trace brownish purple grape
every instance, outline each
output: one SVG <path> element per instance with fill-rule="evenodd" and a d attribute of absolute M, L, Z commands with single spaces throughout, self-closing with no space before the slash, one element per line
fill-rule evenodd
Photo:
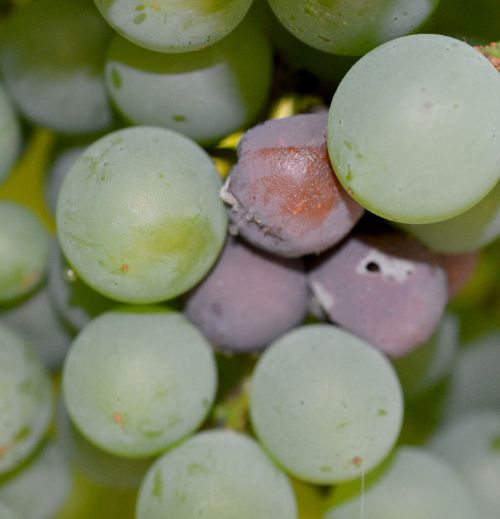
<path fill-rule="evenodd" d="M 221 192 L 221 197 L 229 206 L 229 215 L 235 229 L 240 235 L 256 247 L 284 257 L 296 257 L 312 253 L 319 253 L 334 245 L 349 233 L 364 211 L 342 188 L 334 173 L 328 156 L 325 137 L 327 121 L 327 112 L 311 114 L 304 114 L 286 118 L 270 120 L 247 131 L 238 147 L 238 162 L 232 170 Z"/>
<path fill-rule="evenodd" d="M 208 276 L 186 297 L 185 314 L 200 329 L 216 348 L 228 351 L 243 352 L 263 349 L 273 340 L 285 332 L 302 323 L 306 315 L 308 294 L 307 280 L 302 258 L 278 258 L 252 248 L 235 238 L 229 238 L 218 262 Z"/>
<path fill-rule="evenodd" d="M 433 254 L 412 238 L 401 233 L 392 232 L 371 235 L 365 234 L 353 235 L 340 245 L 317 259 L 309 274 L 310 287 L 330 319 L 371 343 L 384 352 L 395 357 L 405 355 L 424 342 L 431 336 L 440 320 L 448 299 L 447 276 L 438 255 Z"/>
<path fill-rule="evenodd" d="M 479 261 L 479 252 L 467 252 L 460 254 L 442 254 L 440 255 L 443 266 L 447 272 L 448 280 L 448 292 L 449 300 L 453 298 L 468 284 L 474 273 Z"/>

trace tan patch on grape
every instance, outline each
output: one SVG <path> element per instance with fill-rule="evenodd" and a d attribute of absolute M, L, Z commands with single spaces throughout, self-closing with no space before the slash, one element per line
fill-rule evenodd
<path fill-rule="evenodd" d="M 3 446 L 0 446 L 0 457 L 3 457 L 7 452 L 7 447 Z"/>
<path fill-rule="evenodd" d="M 126 273 L 129 271 L 129 268 L 128 264 L 122 264 L 120 268 L 121 272 Z"/>
<path fill-rule="evenodd" d="M 278 212 L 285 217 L 297 217 L 307 228 L 315 228 L 329 215 L 333 207 L 339 203 L 340 197 L 340 186 L 333 172 L 328 156 L 326 146 L 316 147 L 298 147 L 290 146 L 281 148 L 266 148 L 245 153 L 243 159 L 248 160 L 252 167 L 270 173 L 260 177 L 253 185 L 253 195 L 265 205 L 277 205 Z"/>
<path fill-rule="evenodd" d="M 354 456 L 351 461 L 353 465 L 358 466 L 360 466 L 361 465 L 363 460 L 362 459 L 360 456 Z"/>
<path fill-rule="evenodd" d="M 33 271 L 24 275 L 21 280 L 21 286 L 24 288 L 30 287 L 31 285 L 35 283 L 39 276 L 39 271 L 37 270 L 33 270 Z"/>
<path fill-rule="evenodd" d="M 118 412 L 114 412 L 113 415 L 113 420 L 123 431 L 124 427 L 124 415 Z"/>

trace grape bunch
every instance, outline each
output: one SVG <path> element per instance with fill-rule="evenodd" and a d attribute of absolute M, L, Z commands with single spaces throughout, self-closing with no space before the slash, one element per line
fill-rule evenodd
<path fill-rule="evenodd" d="M 474 11 L 465 0 L 322 1 L 318 0 L 12 0 L 0 2 L 0 519 L 236 519 L 495 519 L 500 513 L 500 96 L 498 27 L 500 14 L 494 0 L 480 0 Z"/>

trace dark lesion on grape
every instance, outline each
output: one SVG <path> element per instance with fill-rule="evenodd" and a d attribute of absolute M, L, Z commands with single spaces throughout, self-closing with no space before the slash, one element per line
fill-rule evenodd
<path fill-rule="evenodd" d="M 376 262 L 370 261 L 365 267 L 367 272 L 380 272 L 381 270 L 380 266 Z"/>

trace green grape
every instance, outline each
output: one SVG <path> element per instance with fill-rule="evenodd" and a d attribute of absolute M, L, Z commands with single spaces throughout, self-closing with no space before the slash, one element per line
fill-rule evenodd
<path fill-rule="evenodd" d="M 108 488 L 123 489 L 137 489 L 151 464 L 151 459 L 131 459 L 110 454 L 95 446 L 83 437 L 72 423 L 61 399 L 58 406 L 56 428 L 57 434 L 56 441 L 61 450 L 69 461 L 75 467 L 91 481 L 97 484 Z"/>
<path fill-rule="evenodd" d="M 0 322 L 0 476 L 14 469 L 32 453 L 46 432 L 51 418 L 52 410 L 52 394 L 49 378 L 40 362 L 35 356 L 28 345 L 20 336 L 4 324 Z"/>
<path fill-rule="evenodd" d="M 93 289 L 110 298 L 129 303 L 154 303 L 172 298 L 188 290 L 203 278 L 215 261 L 221 249 L 226 235 L 227 217 L 218 193 L 221 183 L 210 157 L 191 140 L 170 130 L 150 127 L 134 127 L 109 134 L 91 145 L 73 166 L 64 181 L 58 198 L 57 215 L 58 234 L 63 252 L 78 274 Z"/>
<path fill-rule="evenodd" d="M 49 255 L 49 282 L 48 289 L 51 300 L 59 313 L 72 330 L 78 331 L 94 317 L 116 306 L 116 301 L 106 298 L 85 284 L 68 264 L 59 248 L 58 242 L 55 238 L 51 244 Z"/>
<path fill-rule="evenodd" d="M 16 304 L 0 306 L 0 319 L 13 328 L 29 343 L 33 350 L 48 369 L 55 370 L 61 366 L 72 339 L 72 335 L 58 315 L 51 300 L 47 284 L 35 293 L 24 299 Z"/>
<path fill-rule="evenodd" d="M 440 0 L 272 0 L 268 0 L 271 7 L 282 24 L 295 36 L 312 47 L 330 53 L 344 55 L 361 55 L 387 41 L 413 32 L 428 19 Z"/>
<path fill-rule="evenodd" d="M 458 347 L 458 337 L 459 325 L 457 317 L 449 313 L 444 315 L 436 331 L 430 339 L 416 348 L 406 356 L 392 360 L 402 386 L 405 398 L 410 399 L 420 396 L 439 382 L 451 371 Z"/>
<path fill-rule="evenodd" d="M 6 177 L 18 154 L 21 146 L 21 133 L 20 126 L 15 113 L 1 83 L 0 84 L 0 185 Z"/>
<path fill-rule="evenodd" d="M 430 224 L 412 225 L 401 225 L 400 227 L 414 236 L 434 251 L 455 254 L 474 251 L 484 247 L 500 236 L 500 181 L 481 201 L 465 212 L 448 220 Z"/>
<path fill-rule="evenodd" d="M 295 519 L 297 515 L 294 495 L 290 484 L 286 477 L 267 457 L 256 442 L 242 434 L 229 431 L 213 430 L 198 434 L 164 455 L 151 467 L 141 486 L 137 506 L 136 519 L 161 519 L 165 518 L 186 519 L 198 518 L 205 519 Z"/>
<path fill-rule="evenodd" d="M 123 36 L 139 46 L 152 50 L 163 52 L 182 52 L 196 50 L 214 43 L 230 33 L 241 21 L 250 7 L 253 0 L 94 0 L 97 7 L 112 27 Z"/>
<path fill-rule="evenodd" d="M 102 70 L 105 49 L 112 32 L 89 0 L 35 0 L 14 10 L 7 22 L 0 49 L 0 69 L 7 87 L 23 115 L 33 123 L 62 132 L 73 133 L 95 132 L 109 127 L 112 122 L 112 114 L 106 94 Z"/>
<path fill-rule="evenodd" d="M 50 443 L 25 467 L 9 479 L 0 483 L 0 501 L 4 502 L 22 517 L 26 519 L 53 519 L 57 511 L 69 495 L 71 488 L 71 474 L 66 461 L 54 444 Z M 3 518 L 0 512 L 0 517 Z"/>
<path fill-rule="evenodd" d="M 0 518 L 3 519 L 24 519 L 13 511 L 12 509 L 5 504 L 0 501 Z"/>
<path fill-rule="evenodd" d="M 156 125 L 170 128 L 184 134 L 205 145 L 215 142 L 222 137 L 253 122 L 262 110 L 269 96 L 272 72 L 272 48 L 256 23 L 245 21 L 227 37 L 215 44 L 196 52 L 180 54 L 169 54 L 154 52 L 141 48 L 118 36 L 111 43 L 106 60 L 105 75 L 108 89 L 115 104 L 123 115 L 135 124 Z"/>
<path fill-rule="evenodd" d="M 316 483 L 328 484 L 353 479 L 372 469 L 386 457 L 396 441 L 401 425 L 403 408 L 401 387 L 392 366 L 383 354 L 364 341 L 332 325 L 309 325 L 298 328 L 275 341 L 260 358 L 253 375 L 250 396 L 250 408 L 252 423 L 258 437 L 265 447 L 282 466 L 299 479 Z"/>
<path fill-rule="evenodd" d="M 128 312 L 116 311 L 105 313 L 91 321 L 80 333 L 74 342 L 66 358 L 63 371 L 63 395 L 69 413 L 76 426 L 88 440 L 109 453 L 126 457 L 146 457 L 161 452 L 193 431 L 200 425 L 212 405 L 216 388 L 216 370 L 212 349 L 199 331 L 179 313 L 161 311 L 143 312 L 132 307 Z"/>
<path fill-rule="evenodd" d="M 438 431 L 431 440 L 429 445 L 430 449 L 452 466 L 462 477 L 478 503 L 481 519 L 497 519 L 500 508 L 500 499 L 498 490 L 500 486 L 500 408 L 495 409 L 480 411 L 473 411 L 458 417 Z"/>
<path fill-rule="evenodd" d="M 47 270 L 48 260 L 49 235 L 38 218 L 27 208 L 14 202 L 1 199 L 0 204 L 0 304 L 12 301 L 32 291 L 43 279 Z"/>
<path fill-rule="evenodd" d="M 442 519 L 446 518 L 461 519 L 479 519 L 476 503 L 468 489 L 457 473 L 439 458 L 426 449 L 405 446 L 399 448 L 381 467 L 366 477 L 363 483 L 357 482 L 336 487 L 333 494 L 333 505 L 325 515 L 323 519 L 357 519 L 361 517 L 372 519 Z"/>
<path fill-rule="evenodd" d="M 454 363 L 443 405 L 443 414 L 448 420 L 474 410 L 500 407 L 500 378 L 499 374 L 500 358 L 500 331 L 497 330 L 481 336 L 472 342 L 467 344 L 459 353 Z"/>
<path fill-rule="evenodd" d="M 336 92 L 331 103 L 327 140 L 329 152 L 336 173 L 344 187 L 361 205 L 380 216 L 402 223 L 432 223 L 458 215 L 473 206 L 491 190 L 500 177 L 500 75 L 486 58 L 464 42 L 440 35 L 415 35 L 400 38 L 382 45 L 359 60 L 347 73 Z"/>

